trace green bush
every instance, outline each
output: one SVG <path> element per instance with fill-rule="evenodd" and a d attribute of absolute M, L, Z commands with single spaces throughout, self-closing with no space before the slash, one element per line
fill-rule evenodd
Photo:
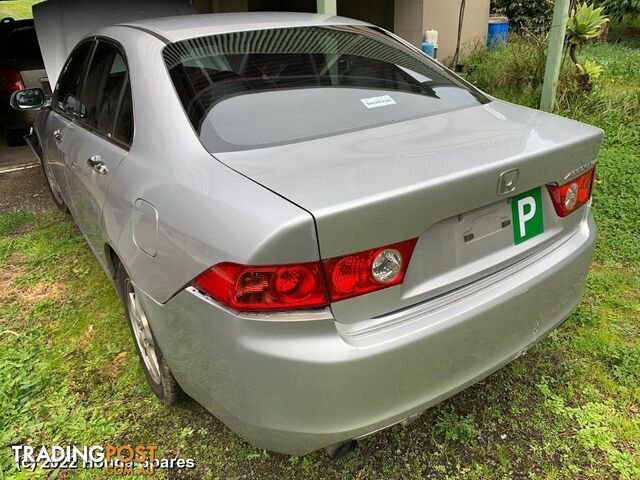
<path fill-rule="evenodd" d="M 584 92 L 579 73 L 568 55 L 564 56 L 558 86 L 556 108 L 562 115 L 592 123 L 608 130 L 608 141 L 626 144 L 637 141 L 640 137 L 638 120 L 640 116 L 640 90 L 637 79 L 640 64 L 637 59 L 637 49 L 629 46 L 594 43 L 585 46 L 584 57 L 604 68 L 591 93 Z M 542 37 L 511 35 L 508 43 L 494 50 L 477 50 L 462 60 L 466 68 L 465 78 L 483 90 L 501 99 L 535 108 L 539 107 L 546 57 L 546 39 Z"/>
<path fill-rule="evenodd" d="M 567 23 L 566 36 L 566 41 L 569 46 L 569 56 L 576 65 L 580 74 L 585 82 L 598 77 L 602 72 L 602 68 L 598 66 L 595 62 L 591 62 L 589 66 L 581 64 L 577 57 L 577 50 L 587 43 L 599 37 L 602 31 L 602 28 L 608 24 L 609 19 L 603 15 L 603 7 L 595 7 L 584 2 L 572 9 L 570 16 Z"/>
<path fill-rule="evenodd" d="M 491 0 L 491 13 L 506 15 L 509 19 L 511 31 L 518 33 L 546 34 L 551 24 L 554 2 L 550 0 L 529 1 L 523 0 Z"/>
<path fill-rule="evenodd" d="M 618 21 L 622 21 L 623 17 L 628 16 L 640 17 L 640 0 L 597 0 L 594 2 L 598 7 L 603 7 L 606 15 Z"/>
<path fill-rule="evenodd" d="M 506 93 L 506 97 L 518 103 L 537 108 L 539 104 L 546 62 L 547 40 L 544 36 L 524 35 L 511 35 L 507 43 L 492 51 L 486 50 L 478 50 L 463 60 L 468 69 L 467 80 L 484 90 L 489 91 L 495 90 L 497 86 L 500 91 Z M 558 96 L 561 102 L 568 101 L 573 95 L 578 93 L 577 71 L 570 60 L 565 57 L 562 67 L 558 88 Z"/>

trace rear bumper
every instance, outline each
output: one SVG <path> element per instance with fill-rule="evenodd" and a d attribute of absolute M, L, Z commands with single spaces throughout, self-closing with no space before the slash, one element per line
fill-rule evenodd
<path fill-rule="evenodd" d="M 580 301 L 594 248 L 596 232 L 595 224 L 590 214 L 574 234 L 546 250 L 538 259 L 484 284 L 481 288 L 457 291 L 451 302 L 437 299 L 407 310 L 404 319 L 395 318 L 392 327 L 343 337 L 331 320 L 279 322 L 240 319 L 186 289 L 162 307 L 147 298 L 143 299 L 155 335 L 169 365 L 184 390 L 240 435 L 258 447 L 298 455 L 378 430 L 428 408 L 483 378 L 515 358 L 542 338 L 567 317 Z"/>

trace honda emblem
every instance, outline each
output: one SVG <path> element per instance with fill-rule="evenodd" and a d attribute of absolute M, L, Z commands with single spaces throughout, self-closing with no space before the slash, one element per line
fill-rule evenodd
<path fill-rule="evenodd" d="M 505 195 L 514 191 L 516 187 L 516 185 L 519 173 L 519 169 L 513 169 L 504 172 L 499 175 L 497 190 L 497 194 L 500 196 Z"/>

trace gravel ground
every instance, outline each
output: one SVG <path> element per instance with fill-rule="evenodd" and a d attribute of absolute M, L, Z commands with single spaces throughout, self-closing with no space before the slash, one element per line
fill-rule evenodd
<path fill-rule="evenodd" d="M 0 212 L 15 211 L 28 211 L 36 213 L 42 213 L 53 210 L 56 208 L 51 198 L 42 169 L 38 166 L 22 170 L 0 173 Z"/>

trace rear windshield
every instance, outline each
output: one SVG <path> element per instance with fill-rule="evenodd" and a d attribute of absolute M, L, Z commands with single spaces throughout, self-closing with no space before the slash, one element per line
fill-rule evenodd
<path fill-rule="evenodd" d="M 38 42 L 35 29 L 34 27 L 26 27 L 16 29 L 9 34 L 6 44 L 5 57 L 18 60 L 42 60 L 42 58 Z"/>
<path fill-rule="evenodd" d="M 475 89 L 449 74 L 435 63 L 376 28 L 355 26 L 313 26 L 237 32 L 186 40 L 168 45 L 164 50 L 164 58 L 177 93 L 192 124 L 205 147 L 212 152 L 256 148 L 288 143 L 373 127 L 486 103 L 488 99 Z"/>

